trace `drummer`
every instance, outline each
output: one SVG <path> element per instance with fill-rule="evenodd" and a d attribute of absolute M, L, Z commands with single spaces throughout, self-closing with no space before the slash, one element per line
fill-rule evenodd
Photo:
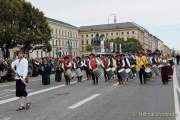
<path fill-rule="evenodd" d="M 138 73 L 139 71 L 139 73 L 140 84 L 144 84 L 142 83 L 146 84 L 145 71 L 146 66 L 148 65 L 148 61 L 147 58 L 143 52 L 139 51 L 137 55 L 138 55 L 136 59 L 136 69 Z"/>
<path fill-rule="evenodd" d="M 70 75 L 69 77 L 66 73 L 68 70 L 71 71 L 72 64 L 69 57 L 67 56 L 65 56 L 64 59 L 64 76 L 66 81 L 66 85 L 70 85 L 70 79 L 71 81 Z"/>
<path fill-rule="evenodd" d="M 109 79 L 109 77 L 107 73 L 107 69 L 109 68 L 110 62 L 108 57 L 105 53 L 103 56 L 103 59 L 104 71 L 105 82 L 107 82 Z"/>
<path fill-rule="evenodd" d="M 126 55 L 122 54 L 121 55 L 117 55 L 117 72 L 118 70 L 117 77 L 118 77 L 119 85 L 124 84 L 126 84 L 126 80 L 127 78 L 123 77 L 126 75 L 122 76 L 119 72 L 121 70 L 125 70 L 125 65 L 124 58 L 125 60 L 124 56 Z M 125 74 L 126 74 L 126 73 L 125 72 Z"/>
<path fill-rule="evenodd" d="M 162 63 L 161 72 L 161 77 L 163 85 L 164 85 L 168 84 L 169 72 L 168 60 L 167 56 L 163 55 L 162 58 L 161 65 Z"/>
<path fill-rule="evenodd" d="M 96 54 L 91 53 L 93 54 L 90 54 L 89 68 L 91 71 L 92 78 L 93 82 L 93 85 L 98 85 L 98 78 L 96 72 L 98 61 L 95 55 Z"/>
<path fill-rule="evenodd" d="M 76 57 L 76 68 L 78 81 L 79 82 L 81 83 L 82 81 L 82 76 L 83 78 L 82 73 L 82 66 L 81 62 L 82 64 L 81 60 L 82 61 L 80 57 L 78 57 L 80 56 Z"/>

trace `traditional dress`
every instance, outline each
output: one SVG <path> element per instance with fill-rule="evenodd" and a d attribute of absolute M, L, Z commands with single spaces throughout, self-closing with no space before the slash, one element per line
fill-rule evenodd
<path fill-rule="evenodd" d="M 15 77 L 16 81 L 16 96 L 19 97 L 20 105 L 21 106 L 17 109 L 20 110 L 25 109 L 26 106 L 26 108 L 30 106 L 30 103 L 28 99 L 27 98 L 28 94 L 26 90 L 26 86 L 28 83 L 27 74 L 28 76 L 28 63 L 27 59 L 23 58 L 21 59 L 17 59 L 13 62 L 12 62 L 11 66 L 13 70 L 14 68 L 16 75 Z"/>

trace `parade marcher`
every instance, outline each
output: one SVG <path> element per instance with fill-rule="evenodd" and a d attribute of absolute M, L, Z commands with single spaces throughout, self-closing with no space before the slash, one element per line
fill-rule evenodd
<path fill-rule="evenodd" d="M 164 85 L 168 84 L 169 74 L 169 68 L 167 56 L 163 55 L 162 58 L 161 65 L 162 63 L 161 72 L 161 76 L 162 82 Z"/>
<path fill-rule="evenodd" d="M 126 82 L 126 81 L 128 77 L 128 75 L 125 70 L 124 54 L 120 54 L 122 55 L 117 55 L 117 78 L 118 76 L 119 85 L 124 84 L 125 86 Z"/>
<path fill-rule="evenodd" d="M 16 60 L 12 62 L 11 66 L 14 71 L 16 74 L 15 78 L 16 80 L 16 96 L 19 97 L 19 106 L 17 110 L 19 111 L 20 110 L 29 109 L 29 108 L 31 104 L 28 98 L 28 94 L 26 90 L 26 87 L 28 83 L 28 63 L 27 59 L 24 58 L 24 53 L 21 49 L 18 53 L 18 59 L 16 59 Z"/>
<path fill-rule="evenodd" d="M 95 55 L 96 54 L 91 54 L 90 56 L 89 67 L 91 71 L 92 78 L 94 86 L 95 85 L 99 84 L 98 83 L 98 77 L 96 72 L 98 61 Z"/>
<path fill-rule="evenodd" d="M 89 80 L 91 75 L 90 73 L 89 64 L 89 56 L 86 56 L 81 62 L 83 69 L 84 71 L 85 69 L 87 80 Z"/>
<path fill-rule="evenodd" d="M 71 70 L 72 66 L 72 64 L 69 57 L 67 56 L 65 56 L 64 59 L 64 64 L 63 62 L 64 68 L 64 76 L 66 81 L 66 85 L 70 85 L 70 80 L 73 78 Z"/>
<path fill-rule="evenodd" d="M 179 53 L 178 55 L 177 53 L 176 58 L 177 65 L 179 65 L 180 57 Z"/>
<path fill-rule="evenodd" d="M 63 70 L 62 65 L 62 61 L 58 59 L 55 64 L 55 81 L 57 82 L 61 82 L 62 78 L 62 74 Z"/>
<path fill-rule="evenodd" d="M 142 83 L 146 84 L 146 80 L 145 76 L 146 74 L 145 73 L 145 69 L 148 63 L 147 58 L 145 55 L 144 56 L 142 52 L 139 52 L 137 57 L 136 60 L 136 69 L 138 73 L 139 71 L 139 74 L 140 84 L 144 84 Z"/>
<path fill-rule="evenodd" d="M 50 69 L 49 68 L 47 59 L 43 59 L 41 66 L 42 76 L 42 84 L 45 85 L 49 85 L 50 83 L 50 70 L 49 72 Z"/>
<path fill-rule="evenodd" d="M 107 55 L 104 55 L 103 58 L 104 72 L 105 81 L 108 81 L 110 79 L 110 75 L 109 77 L 107 73 L 109 71 L 107 71 L 110 65 L 109 59 Z"/>
<path fill-rule="evenodd" d="M 80 57 L 76 57 L 76 70 L 78 81 L 78 82 L 82 82 L 83 73 L 82 72 L 82 67 L 81 69 L 82 65 L 81 62 L 82 64 L 81 59 Z"/>

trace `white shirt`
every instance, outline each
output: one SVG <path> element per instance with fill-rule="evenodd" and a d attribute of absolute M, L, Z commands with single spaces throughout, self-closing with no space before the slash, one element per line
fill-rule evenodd
<path fill-rule="evenodd" d="M 22 60 L 18 59 L 16 59 L 16 60 L 12 62 L 11 67 L 14 69 L 16 66 L 16 70 L 15 73 L 16 71 L 16 75 L 15 79 L 18 79 L 25 80 L 28 74 L 28 63 L 27 59 L 23 58 Z"/>

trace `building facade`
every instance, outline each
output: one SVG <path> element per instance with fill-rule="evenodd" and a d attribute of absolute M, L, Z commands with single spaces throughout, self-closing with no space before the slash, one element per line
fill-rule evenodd
<path fill-rule="evenodd" d="M 52 51 L 48 53 L 41 50 L 37 50 L 32 52 L 30 56 L 34 58 L 37 57 L 48 57 L 46 56 L 54 57 L 54 58 L 58 57 L 58 52 L 61 52 L 63 56 L 64 55 L 68 55 L 77 56 L 79 55 L 79 41 L 78 32 L 78 28 L 72 25 L 65 23 L 64 22 L 49 18 L 47 18 L 47 20 L 49 24 L 51 31 L 51 37 L 50 43 L 52 46 Z"/>
<path fill-rule="evenodd" d="M 102 35 L 102 33 L 105 37 L 105 39 L 111 39 L 118 38 L 116 37 L 122 38 L 125 40 L 127 40 L 127 38 L 134 38 L 138 40 L 140 40 L 139 41 L 145 50 L 149 50 L 153 51 L 162 47 L 159 47 L 164 44 L 163 42 L 161 43 L 158 42 L 159 39 L 151 34 L 145 29 L 137 24 L 132 22 L 127 22 L 125 23 L 105 24 L 101 25 L 83 26 L 79 28 L 79 33 L 81 50 L 80 50 L 82 54 L 85 52 L 86 52 L 86 47 L 89 43 L 91 46 L 91 42 L 93 38 L 94 38 L 97 33 L 100 35 Z"/>

